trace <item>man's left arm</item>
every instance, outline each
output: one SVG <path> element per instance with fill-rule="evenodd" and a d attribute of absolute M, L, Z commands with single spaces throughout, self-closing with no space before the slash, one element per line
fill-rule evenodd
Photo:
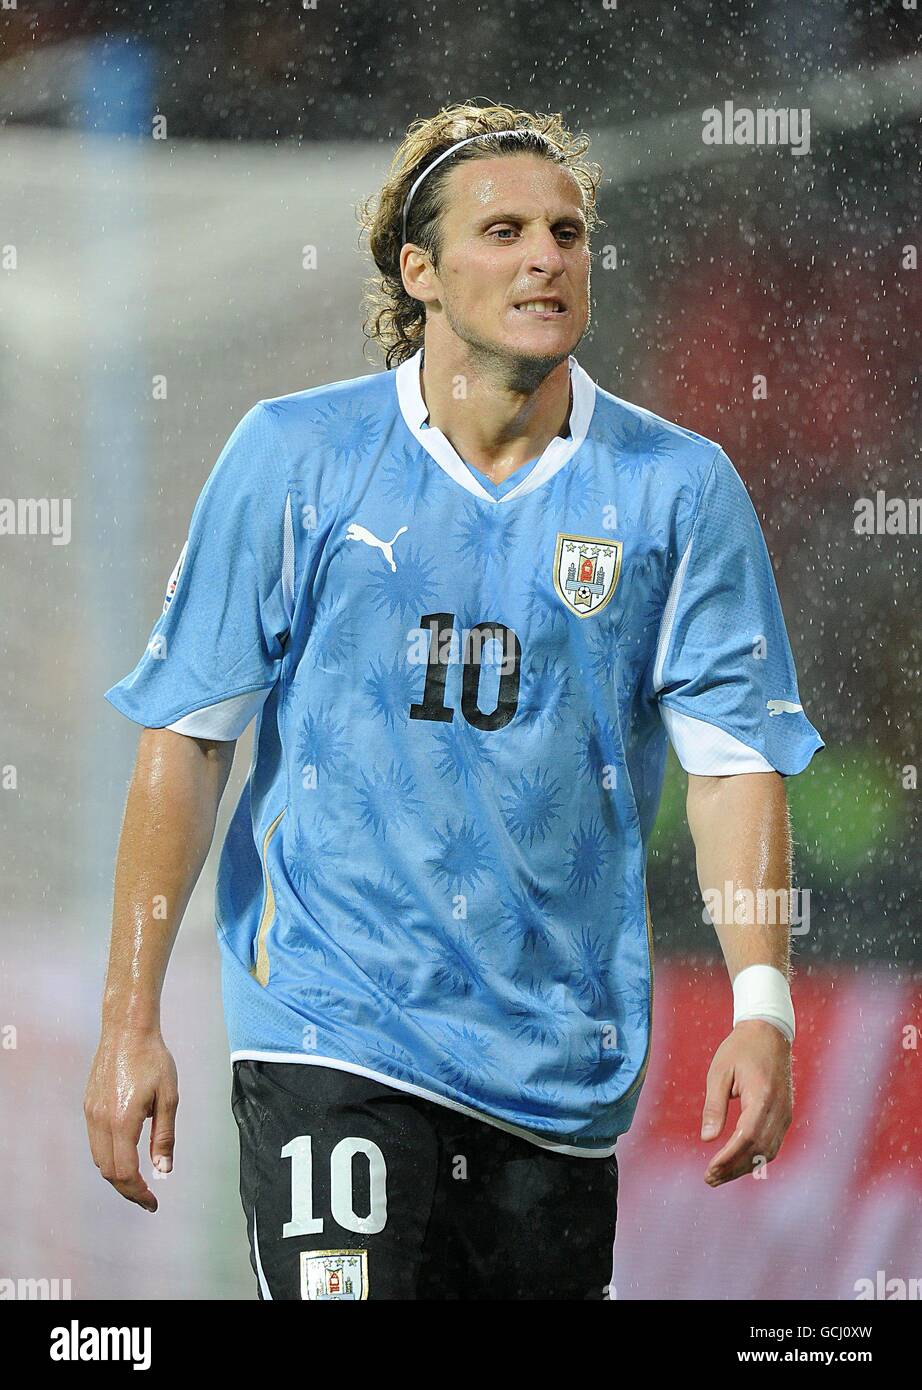
<path fill-rule="evenodd" d="M 695 846 L 699 884 L 711 912 L 731 982 L 751 965 L 771 967 L 785 977 L 775 982 L 783 993 L 789 970 L 789 919 L 791 872 L 791 840 L 784 778 L 775 771 L 718 776 L 688 775 L 687 818 Z M 732 1137 L 710 1161 L 704 1180 L 714 1187 L 748 1173 L 777 1155 L 792 1118 L 791 1044 L 780 1027 L 761 1018 L 737 1022 L 715 1054 L 708 1072 L 701 1138 L 713 1141 L 724 1131 L 730 1098 L 740 1099 L 740 1115 Z M 724 905 L 724 911 L 711 911 L 715 904 Z"/>

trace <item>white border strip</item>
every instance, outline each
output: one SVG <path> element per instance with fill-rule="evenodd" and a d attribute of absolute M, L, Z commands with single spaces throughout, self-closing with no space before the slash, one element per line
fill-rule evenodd
<path fill-rule="evenodd" d="M 290 626 L 293 617 L 294 599 L 294 542 L 291 499 L 291 495 L 288 491 L 285 507 L 283 535 L 283 552 L 282 575 L 281 579 L 283 603 Z"/>
<path fill-rule="evenodd" d="M 736 737 L 717 726 L 672 708 L 664 701 L 659 702 L 659 711 L 670 741 L 681 765 L 686 772 L 702 776 L 725 776 L 746 773 L 761 773 L 778 771 L 763 755 Z"/>
<path fill-rule="evenodd" d="M 652 679 L 654 692 L 659 690 L 663 687 L 662 673 L 672 636 L 676 610 L 688 565 L 693 541 L 690 539 L 676 571 L 663 612 L 657 646 Z"/>
<path fill-rule="evenodd" d="M 273 1301 L 260 1259 L 258 1241 L 256 1214 L 255 1206 L 254 1205 L 253 1216 L 253 1248 L 259 1286 L 265 1301 Z"/>

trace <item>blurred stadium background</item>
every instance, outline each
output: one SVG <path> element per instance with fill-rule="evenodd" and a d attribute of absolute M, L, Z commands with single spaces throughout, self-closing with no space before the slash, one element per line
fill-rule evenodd
<path fill-rule="evenodd" d="M 797 1116 L 781 1158 L 764 1177 L 712 1191 L 701 1180 L 710 1151 L 696 1140 L 707 1062 L 730 1025 L 729 991 L 713 933 L 702 921 L 679 767 L 672 756 L 649 873 L 657 959 L 653 1059 L 634 1127 L 618 1147 L 622 1179 L 615 1280 L 619 1298 L 854 1298 L 859 1279 L 922 1277 L 922 1094 L 915 1029 L 922 1029 L 919 828 L 920 589 L 917 535 L 855 535 L 856 498 L 922 495 L 919 443 L 920 284 L 904 248 L 918 244 L 922 17 L 901 3 L 761 3 L 460 5 L 441 0 L 391 9 L 360 3 L 164 3 L 131 17 L 123 4 L 20 2 L 0 9 L 0 495 L 73 500 L 70 544 L 35 535 L 0 536 L 0 896 L 0 1278 L 69 1279 L 74 1298 L 251 1298 L 211 906 L 217 847 L 187 913 L 168 979 L 163 1031 L 179 1063 L 181 1098 L 175 1174 L 159 1183 L 156 1219 L 122 1202 L 99 1178 L 87 1152 L 80 1101 L 97 1034 L 115 847 L 137 734 L 101 698 L 142 651 L 201 486 L 232 426 L 257 399 L 381 369 L 360 333 L 361 258 L 354 205 L 377 187 L 408 120 L 472 96 L 562 112 L 604 167 L 592 327 L 577 356 L 600 385 L 720 440 L 748 484 L 770 544 L 807 710 L 828 745 L 789 787 L 796 838 L 795 887 L 809 894 L 809 918 L 794 936 Z M 811 152 L 702 144 L 701 112 L 724 103 L 811 109 Z M 249 764 L 246 736 L 222 808 L 217 848 Z M 753 399 L 755 375 L 767 377 L 768 399 Z M 318 270 L 304 269 L 304 247 L 316 247 Z"/>

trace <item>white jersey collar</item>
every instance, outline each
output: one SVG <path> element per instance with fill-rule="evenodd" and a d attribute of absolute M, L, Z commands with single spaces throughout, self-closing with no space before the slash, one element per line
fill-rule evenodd
<path fill-rule="evenodd" d="M 403 420 L 421 446 L 455 482 L 477 497 L 498 504 L 504 504 L 534 491 L 561 469 L 577 451 L 585 439 L 595 406 L 596 385 L 573 356 L 569 356 L 570 378 L 573 399 L 569 423 L 570 435 L 565 438 L 558 436 L 551 440 L 540 458 L 519 484 L 497 499 L 480 484 L 444 434 L 437 428 L 427 427 L 428 409 L 422 395 L 419 377 L 423 348 L 397 367 L 395 372 L 398 400 Z"/>

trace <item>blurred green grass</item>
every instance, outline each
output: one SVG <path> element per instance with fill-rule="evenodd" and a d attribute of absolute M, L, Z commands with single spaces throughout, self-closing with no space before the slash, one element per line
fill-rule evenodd
<path fill-rule="evenodd" d="M 822 748 L 802 773 L 786 779 L 797 865 L 841 882 L 879 859 L 883 849 L 900 845 L 907 826 L 907 807 L 897 768 L 883 759 L 875 747 Z M 670 746 L 658 819 L 651 841 L 651 854 L 667 859 L 688 854 L 691 844 L 685 818 L 686 775 Z"/>

